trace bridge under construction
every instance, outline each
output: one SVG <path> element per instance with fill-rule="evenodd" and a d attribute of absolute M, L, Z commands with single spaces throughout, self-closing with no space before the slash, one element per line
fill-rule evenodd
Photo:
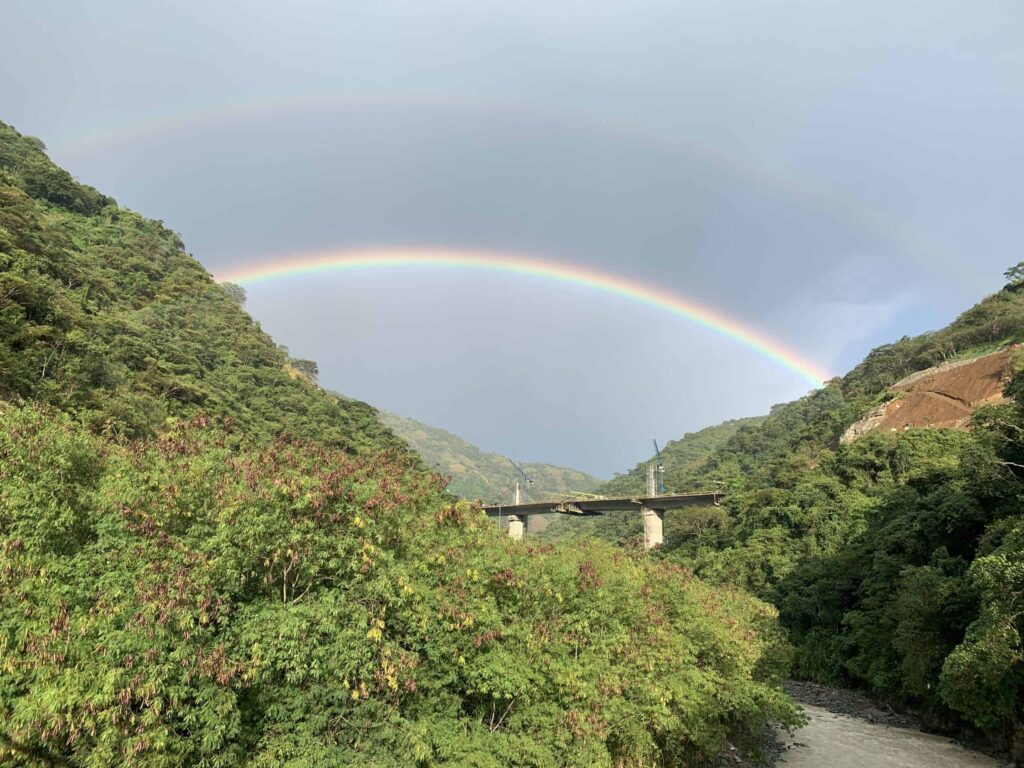
<path fill-rule="evenodd" d="M 585 499 L 569 498 L 551 501 L 516 503 L 508 505 L 484 505 L 483 509 L 489 517 L 508 519 L 508 535 L 518 541 L 531 532 L 530 518 L 540 515 L 559 514 L 582 516 L 603 515 L 610 512 L 630 511 L 639 512 L 643 522 L 645 550 L 661 546 L 664 540 L 663 521 L 665 512 L 692 506 L 718 505 L 724 497 L 723 492 L 717 491 L 658 495 L 653 466 L 648 472 L 647 495 L 617 498 L 594 497 Z M 520 497 L 517 483 L 516 498 Z"/>

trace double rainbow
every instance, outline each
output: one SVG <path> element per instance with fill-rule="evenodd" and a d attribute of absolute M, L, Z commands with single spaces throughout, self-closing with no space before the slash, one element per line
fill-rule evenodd
<path fill-rule="evenodd" d="M 815 388 L 819 387 L 830 378 L 826 372 L 786 347 L 739 322 L 673 293 L 630 279 L 592 269 L 529 256 L 493 252 L 419 248 L 389 249 L 350 250 L 294 255 L 227 270 L 217 275 L 218 280 L 248 285 L 311 274 L 411 268 L 485 271 L 516 275 L 579 286 L 636 301 L 680 317 L 728 338 L 781 365 Z"/>

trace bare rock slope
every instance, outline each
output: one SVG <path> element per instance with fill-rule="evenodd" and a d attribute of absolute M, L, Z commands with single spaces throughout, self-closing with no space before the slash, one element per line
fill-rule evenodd
<path fill-rule="evenodd" d="M 918 372 L 896 383 L 892 388 L 897 394 L 895 398 L 874 408 L 862 419 L 850 426 L 841 439 L 846 444 L 873 430 L 901 431 L 911 427 L 931 427 L 966 428 L 975 409 L 981 406 L 1002 401 L 1011 355 L 1020 345 L 968 360 L 953 362 Z"/>

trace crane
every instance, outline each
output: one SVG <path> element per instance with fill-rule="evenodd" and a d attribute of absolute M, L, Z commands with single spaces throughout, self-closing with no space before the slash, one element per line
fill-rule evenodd
<path fill-rule="evenodd" d="M 656 453 L 657 467 L 657 491 L 658 495 L 664 495 L 665 491 L 664 478 L 665 471 L 661 454 L 656 438 L 652 438 L 652 439 Z"/>
<path fill-rule="evenodd" d="M 528 487 L 533 484 L 533 480 L 513 461 L 509 458 L 509 462 L 523 479 Z M 520 487 L 517 480 L 516 486 L 515 503 L 519 504 L 527 499 L 527 495 L 524 490 L 522 494 L 522 500 L 520 497 Z"/>

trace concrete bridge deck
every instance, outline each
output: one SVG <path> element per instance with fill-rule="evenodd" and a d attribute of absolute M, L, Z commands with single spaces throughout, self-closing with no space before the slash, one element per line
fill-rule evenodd
<path fill-rule="evenodd" d="M 484 505 L 483 508 L 488 516 L 497 517 L 513 515 L 520 517 L 539 514 L 598 515 L 608 512 L 648 509 L 664 512 L 689 506 L 702 506 L 718 504 L 725 494 L 718 492 L 700 492 L 670 495 L 578 500 L 578 499 L 543 502 L 532 502 L 516 505 Z"/>
<path fill-rule="evenodd" d="M 521 540 L 530 527 L 530 517 L 545 514 L 560 514 L 586 516 L 602 515 L 608 512 L 627 511 L 639 512 L 643 520 L 645 550 L 662 545 L 663 541 L 663 520 L 665 511 L 694 506 L 718 505 L 724 496 L 722 492 L 699 492 L 671 495 L 650 495 L 620 498 L 568 499 L 544 502 L 535 502 L 507 505 L 484 505 L 483 509 L 488 516 L 498 518 L 508 518 L 508 536 Z"/>

